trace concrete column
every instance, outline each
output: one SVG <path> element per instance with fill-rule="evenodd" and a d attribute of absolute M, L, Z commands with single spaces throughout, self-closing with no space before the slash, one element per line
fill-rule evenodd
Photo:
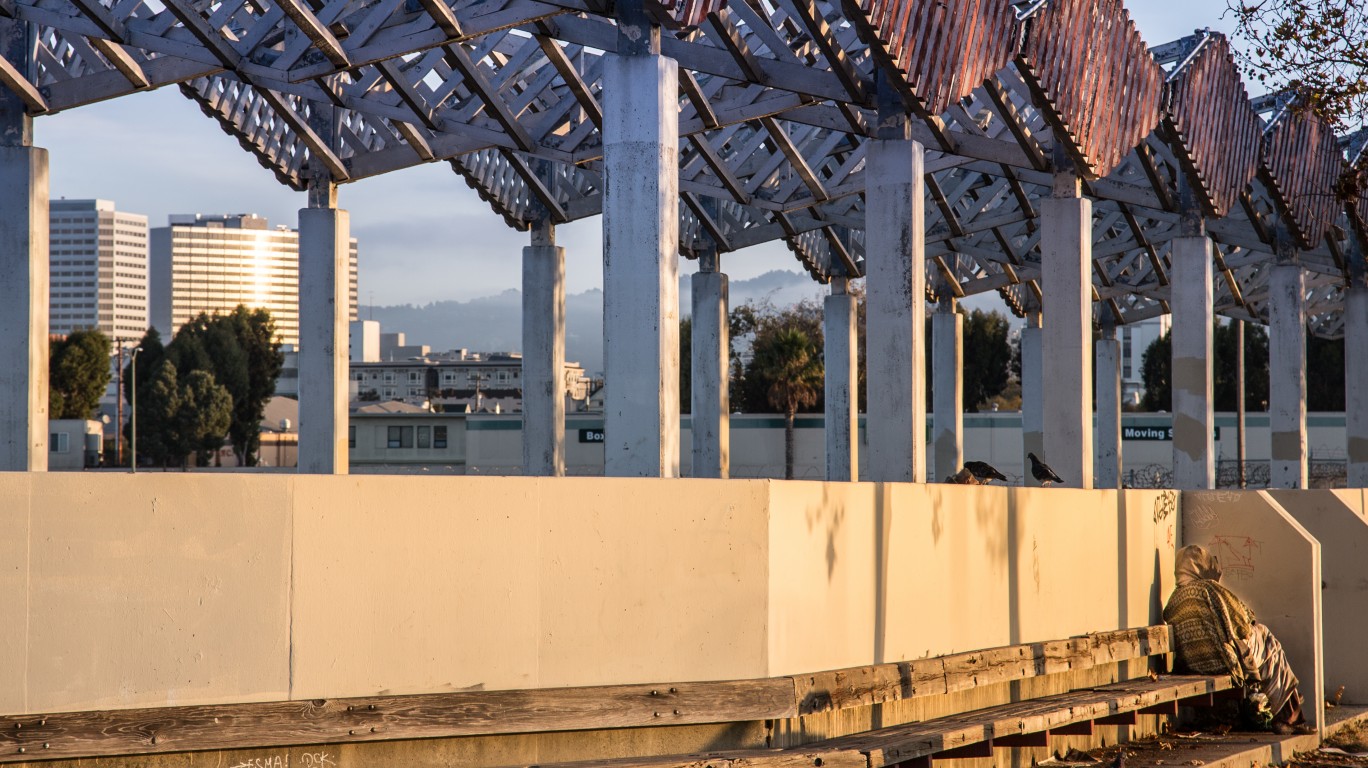
<path fill-rule="evenodd" d="M 868 480 L 926 482 L 926 418 L 924 326 L 925 274 L 923 147 L 910 139 L 910 122 L 889 86 L 879 83 L 879 125 L 876 138 L 868 142 L 866 165 L 866 347 Z"/>
<path fill-rule="evenodd" d="M 830 481 L 858 481 L 858 366 L 857 311 L 855 297 L 848 293 L 849 277 L 837 276 L 831 280 L 831 294 L 824 299 L 825 416 L 826 479 Z"/>
<path fill-rule="evenodd" d="M 349 212 L 337 208 L 336 185 L 321 179 L 310 183 L 308 208 L 299 211 L 299 300 L 300 304 L 298 473 L 307 474 L 348 474 L 348 328 L 350 312 L 349 281 Z"/>
<path fill-rule="evenodd" d="M 1026 484 L 1032 484 L 1029 473 L 1030 463 L 1026 454 L 1035 453 L 1038 457 L 1044 453 L 1044 403 L 1042 355 L 1042 314 L 1038 311 L 1026 313 L 1026 324 L 1021 333 L 1021 369 L 1022 403 L 1021 407 L 1023 444 L 1022 466 L 1026 468 L 1024 476 Z"/>
<path fill-rule="evenodd" d="M 963 316 L 957 312 L 957 302 L 951 296 L 940 300 L 932 317 L 932 337 L 933 413 L 934 417 L 933 432 L 935 479 L 942 479 L 959 471 L 963 462 L 962 446 L 963 430 L 963 392 L 962 381 L 963 359 L 962 341 L 963 335 Z"/>
<path fill-rule="evenodd" d="M 1078 179 L 1067 172 L 1056 174 L 1054 197 L 1041 201 L 1041 269 L 1045 322 L 1043 331 L 1042 358 L 1045 369 L 1050 371 L 1049 397 L 1044 398 L 1044 454 L 1037 454 L 1055 470 L 1066 487 L 1091 488 L 1093 480 L 1092 365 L 1091 257 L 1092 237 L 1091 201 L 1080 196 Z"/>
<path fill-rule="evenodd" d="M 522 266 L 522 328 L 523 350 L 522 367 L 523 413 L 522 443 L 524 474 L 531 476 L 564 476 L 565 392 L 564 369 L 565 347 L 565 250 L 555 245 L 554 225 L 544 218 L 532 227 L 531 245 L 523 249 Z"/>
<path fill-rule="evenodd" d="M 1364 254 L 1360 252 L 1354 255 L 1349 288 L 1346 295 L 1344 335 L 1346 388 L 1346 414 L 1348 461 L 1348 486 L 1355 488 L 1368 487 L 1368 388 L 1364 384 L 1368 379 L 1368 288 L 1363 269 Z"/>
<path fill-rule="evenodd" d="M 1121 404 L 1121 345 L 1117 338 L 1115 322 L 1110 312 L 1106 311 L 1101 323 L 1101 337 L 1095 343 L 1096 463 L 1094 470 L 1096 488 L 1120 488 L 1122 475 Z"/>
<path fill-rule="evenodd" d="M 727 275 L 718 271 L 720 261 L 714 249 L 700 254 L 700 271 L 692 276 L 691 399 L 692 446 L 693 475 L 697 477 L 726 479 L 729 475 L 729 288 Z"/>
<path fill-rule="evenodd" d="M 1206 235 L 1178 237 L 1173 242 L 1171 282 L 1172 342 L 1173 481 L 1175 489 L 1214 489 L 1216 472 L 1214 437 L 1214 359 L 1213 330 L 1214 310 L 1211 242 Z"/>
<path fill-rule="evenodd" d="M 1270 487 L 1275 488 L 1307 488 L 1308 484 L 1306 415 L 1306 333 L 1303 273 L 1295 260 L 1285 261 L 1281 259 L 1271 269 L 1269 285 L 1269 304 L 1270 410 L 1271 448 Z"/>
<path fill-rule="evenodd" d="M 603 91 L 604 199 L 603 205 L 604 337 L 606 379 L 605 430 L 605 473 L 609 476 L 676 477 L 679 473 L 678 229 L 678 77 L 676 61 L 657 54 L 659 29 L 639 24 L 629 28 L 654 38 L 654 53 L 637 51 L 631 55 L 609 54 L 604 57 Z M 633 48 L 620 40 L 619 51 Z"/>
<path fill-rule="evenodd" d="M 0 471 L 46 471 L 48 467 L 48 423 L 49 220 L 48 151 L 32 146 L 32 123 L 21 100 L 8 88 L 0 88 L 0 313 L 0 352 L 6 362 L 0 371 Z M 30 29 L 28 23 L 0 18 L 0 52 L 21 74 L 31 71 Z"/>

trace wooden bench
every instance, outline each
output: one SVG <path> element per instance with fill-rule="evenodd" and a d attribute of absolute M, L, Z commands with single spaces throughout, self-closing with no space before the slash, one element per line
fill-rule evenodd
<path fill-rule="evenodd" d="M 951 693 L 1168 654 L 1168 627 L 1156 626 L 909 661 L 755 680 L 515 690 L 0 716 L 0 763 L 57 759 L 487 735 L 503 735 L 775 720 Z M 624 765 L 690 765 L 699 760 L 715 766 L 732 759 L 778 765 L 840 765 L 851 759 L 868 766 L 955 754 L 959 750 L 1027 745 L 1056 734 L 1090 732 L 1092 724 L 1113 722 L 1223 690 L 1220 679 L 1166 677 L 1126 682 L 875 731 L 793 749 L 745 750 L 734 756 L 677 756 L 624 761 Z"/>

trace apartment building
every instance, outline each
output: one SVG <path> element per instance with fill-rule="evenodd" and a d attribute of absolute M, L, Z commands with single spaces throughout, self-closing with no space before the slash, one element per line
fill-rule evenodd
<path fill-rule="evenodd" d="M 53 335 L 66 335 L 77 329 L 97 328 L 112 340 L 123 339 L 138 340 L 145 331 L 149 321 L 148 289 L 149 230 L 147 216 L 118 211 L 113 201 L 96 199 L 55 199 L 49 205 L 49 328 Z"/>

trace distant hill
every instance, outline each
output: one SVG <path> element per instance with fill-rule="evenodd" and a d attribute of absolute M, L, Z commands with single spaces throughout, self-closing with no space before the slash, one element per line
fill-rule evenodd
<path fill-rule="evenodd" d="M 359 317 L 379 321 L 383 332 L 405 332 L 408 344 L 425 344 L 437 352 L 466 347 L 472 351 L 521 351 L 521 292 L 512 288 L 496 295 L 464 301 L 442 301 L 423 305 L 359 306 Z M 602 339 L 602 292 L 597 289 L 566 296 L 566 359 L 580 364 L 591 373 L 601 372 L 603 366 Z M 730 283 L 730 296 L 733 307 L 749 301 L 785 306 L 820 296 L 825 290 L 804 274 L 776 269 L 748 280 L 735 280 Z M 680 280 L 680 306 L 684 316 L 690 315 L 691 297 L 689 276 Z"/>

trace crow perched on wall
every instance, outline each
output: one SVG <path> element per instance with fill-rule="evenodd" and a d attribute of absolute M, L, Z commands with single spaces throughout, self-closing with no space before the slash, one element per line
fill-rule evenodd
<path fill-rule="evenodd" d="M 1028 457 L 1031 462 L 1031 470 L 1032 476 L 1044 486 L 1047 486 L 1051 483 L 1060 483 L 1064 482 L 1053 470 L 1033 453 L 1028 453 Z"/>
<path fill-rule="evenodd" d="M 980 484 L 988 484 L 994 479 L 1007 482 L 1008 478 L 995 468 L 986 462 L 978 461 L 969 461 L 964 463 L 964 468 L 970 472 Z"/>

